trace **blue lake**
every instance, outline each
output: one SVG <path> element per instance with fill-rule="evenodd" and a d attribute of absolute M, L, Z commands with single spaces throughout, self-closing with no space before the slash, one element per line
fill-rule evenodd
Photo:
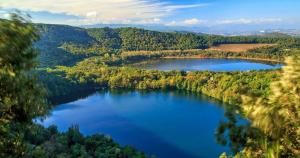
<path fill-rule="evenodd" d="M 242 71 L 257 70 L 276 69 L 281 67 L 284 65 L 277 63 L 265 62 L 249 60 L 231 59 L 161 59 L 157 60 L 154 60 L 140 63 L 134 66 L 136 67 L 144 69 L 151 69 L 167 71 L 173 70 L 194 71 L 206 71 L 204 70 L 213 71 Z"/>
<path fill-rule="evenodd" d="M 215 131 L 221 121 L 225 119 L 223 105 L 219 102 L 202 95 L 197 95 L 185 92 L 173 91 L 164 92 L 160 91 L 147 92 L 133 91 L 102 91 L 91 94 L 87 97 L 71 102 L 59 105 L 54 108 L 50 116 L 48 116 L 42 124 L 46 126 L 53 124 L 57 125 L 60 131 L 66 131 L 72 125 L 79 125 L 81 132 L 87 134 L 102 133 L 111 136 L 114 140 L 122 145 L 129 145 L 143 151 L 149 155 L 155 155 L 161 158 L 216 158 L 223 152 L 230 153 L 229 147 L 222 146 L 217 143 L 215 137 Z"/>

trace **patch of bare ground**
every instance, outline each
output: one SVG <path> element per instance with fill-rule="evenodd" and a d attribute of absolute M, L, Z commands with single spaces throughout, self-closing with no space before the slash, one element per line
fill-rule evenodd
<path fill-rule="evenodd" d="M 276 45 L 274 44 L 222 44 L 220 45 L 211 47 L 206 50 L 210 50 L 223 51 L 234 52 L 245 52 L 249 50 L 261 47 L 268 47 Z"/>

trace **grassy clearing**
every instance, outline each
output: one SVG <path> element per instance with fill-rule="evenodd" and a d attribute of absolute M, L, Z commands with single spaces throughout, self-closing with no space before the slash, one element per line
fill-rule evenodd
<path fill-rule="evenodd" d="M 206 50 L 210 50 L 224 51 L 228 52 L 245 52 L 252 49 L 263 47 L 268 47 L 276 45 L 274 44 L 222 44 L 220 45 L 211 47 Z"/>

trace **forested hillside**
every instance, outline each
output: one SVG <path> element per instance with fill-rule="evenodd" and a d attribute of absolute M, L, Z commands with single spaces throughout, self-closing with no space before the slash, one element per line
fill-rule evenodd
<path fill-rule="evenodd" d="M 283 36 L 270 36 L 265 37 L 255 36 L 244 36 L 228 37 L 222 36 L 187 33 L 151 31 L 137 28 L 119 28 L 115 29 L 109 28 L 100 28 L 86 29 L 63 25 L 59 25 L 37 24 L 36 26 L 40 32 L 41 36 L 40 40 L 35 44 L 40 50 L 40 67 L 51 67 L 59 65 L 72 66 L 83 59 L 93 56 L 104 56 L 117 55 L 125 51 L 147 51 L 170 50 L 204 49 L 214 45 L 234 43 L 270 43 L 289 44 L 298 43 L 299 39 Z"/>
<path fill-rule="evenodd" d="M 85 56 L 83 55 L 75 55 L 71 53 L 60 48 L 59 48 L 64 42 L 68 42 L 73 43 L 77 45 L 84 45 L 95 42 L 94 41 L 94 39 L 89 36 L 84 29 L 69 26 L 63 25 L 38 24 L 36 26 L 38 29 L 40 33 L 40 40 L 35 44 L 40 50 L 40 65 L 43 67 L 59 65 L 72 65 L 78 61 L 82 60 Z"/>

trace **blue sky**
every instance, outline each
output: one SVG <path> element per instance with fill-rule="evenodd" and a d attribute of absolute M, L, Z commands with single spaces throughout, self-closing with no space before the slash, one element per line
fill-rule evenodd
<path fill-rule="evenodd" d="M 300 16 L 299 12 L 300 4 L 300 0 L 0 0 L 0 17 L 7 17 L 6 12 L 11 9 L 17 9 L 30 13 L 34 22 L 53 23 L 75 25 L 102 24 L 156 24 L 170 26 L 204 26 L 208 27 L 213 26 L 238 25 L 249 25 L 276 26 L 286 25 L 284 26 L 295 28 L 300 26 Z"/>

